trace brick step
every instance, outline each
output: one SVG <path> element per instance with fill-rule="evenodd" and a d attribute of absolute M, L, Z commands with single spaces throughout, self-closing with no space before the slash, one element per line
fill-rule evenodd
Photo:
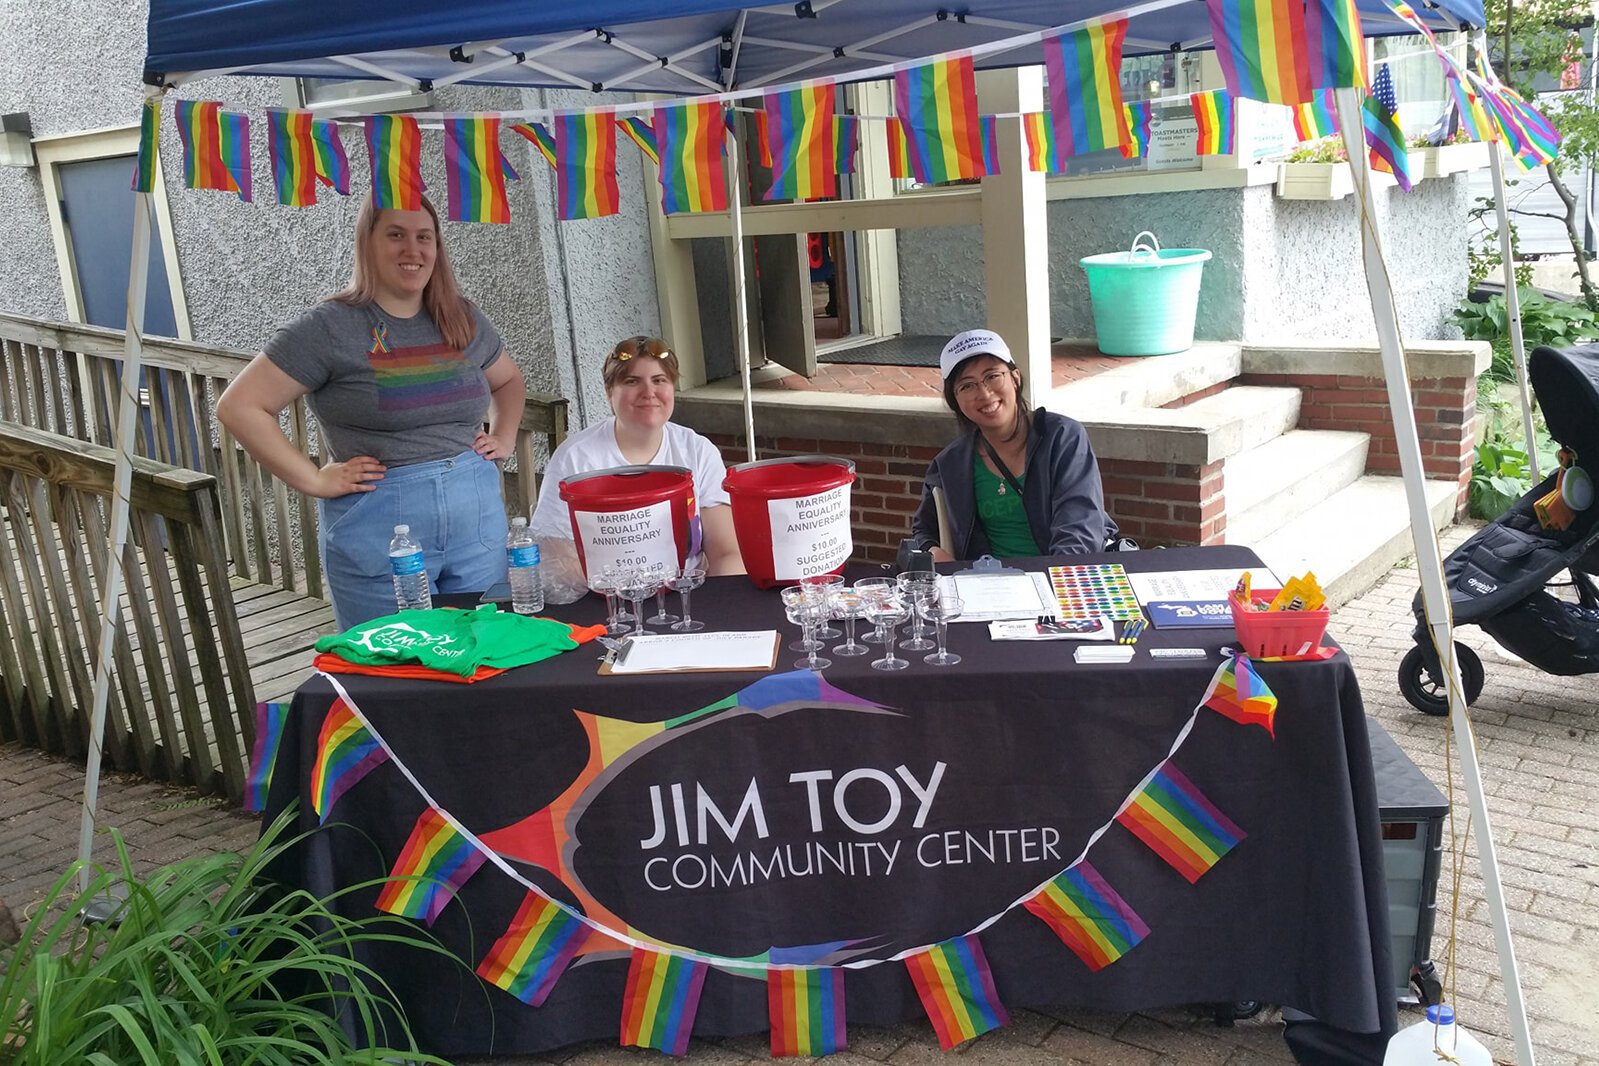
<path fill-rule="evenodd" d="M 1242 347 L 1237 343 L 1196 342 L 1193 347 L 1181 353 L 1149 358 L 1127 358 L 1115 367 L 1052 389 L 1045 399 L 1045 406 L 1085 422 L 1104 415 L 1112 408 L 1158 408 L 1230 381 L 1240 375 L 1242 364 Z"/>
<path fill-rule="evenodd" d="M 1226 541 L 1250 546 L 1361 477 L 1365 472 L 1369 435 L 1363 432 L 1295 429 L 1228 459 L 1224 466 L 1226 513 Z"/>

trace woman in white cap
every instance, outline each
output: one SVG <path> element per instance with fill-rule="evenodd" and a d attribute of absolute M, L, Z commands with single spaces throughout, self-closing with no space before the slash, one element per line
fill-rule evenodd
<path fill-rule="evenodd" d="M 912 521 L 912 539 L 918 548 L 931 548 L 936 560 L 971 559 L 987 553 L 1004 558 L 1096 552 L 1104 550 L 1118 530 L 1105 511 L 1097 461 L 1084 427 L 1073 419 L 1041 409 L 1031 412 L 1021 392 L 1022 377 L 1004 340 L 991 330 L 976 329 L 957 334 L 943 349 L 940 360 L 945 399 L 964 432 L 934 459 L 925 478 L 922 501 Z M 935 489 L 942 497 L 949 544 L 942 545 Z"/>

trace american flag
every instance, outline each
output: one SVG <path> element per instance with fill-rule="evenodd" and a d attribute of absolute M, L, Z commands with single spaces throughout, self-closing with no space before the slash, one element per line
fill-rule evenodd
<path fill-rule="evenodd" d="M 1371 85 L 1370 95 L 1374 97 L 1388 114 L 1393 115 L 1397 113 L 1398 106 L 1391 73 L 1391 63 L 1381 63 Z"/>

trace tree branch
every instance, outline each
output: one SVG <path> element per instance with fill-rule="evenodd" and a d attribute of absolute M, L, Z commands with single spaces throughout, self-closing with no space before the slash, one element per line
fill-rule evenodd
<path fill-rule="evenodd" d="M 1567 188 L 1554 162 L 1545 166 L 1551 187 L 1567 210 L 1563 219 L 1570 244 L 1573 251 L 1580 286 L 1584 300 L 1590 310 L 1599 312 L 1599 296 L 1590 277 L 1588 260 L 1576 226 L 1577 202 L 1575 195 Z"/>

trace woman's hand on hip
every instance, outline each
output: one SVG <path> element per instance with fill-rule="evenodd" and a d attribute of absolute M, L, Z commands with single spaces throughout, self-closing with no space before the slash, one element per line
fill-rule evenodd
<path fill-rule="evenodd" d="M 375 491 L 376 483 L 384 478 L 386 467 L 372 456 L 358 456 L 342 462 L 330 462 L 318 469 L 315 486 L 309 491 L 311 495 L 322 498 L 334 498 L 353 493 Z"/>
<path fill-rule="evenodd" d="M 476 453 L 488 460 L 502 461 L 510 457 L 514 449 L 514 445 L 504 442 L 487 432 L 480 431 L 474 440 L 473 449 Z"/>

